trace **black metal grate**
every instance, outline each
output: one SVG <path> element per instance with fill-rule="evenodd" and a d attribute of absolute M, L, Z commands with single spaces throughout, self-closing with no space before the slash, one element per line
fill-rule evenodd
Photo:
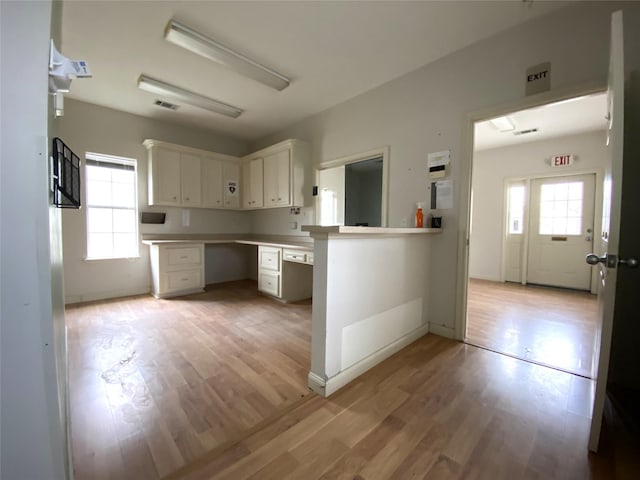
<path fill-rule="evenodd" d="M 80 176 L 80 160 L 60 138 L 57 137 L 53 139 L 53 163 L 52 168 L 54 205 L 63 208 L 80 208 L 81 204 L 80 187 L 81 183 Z"/>

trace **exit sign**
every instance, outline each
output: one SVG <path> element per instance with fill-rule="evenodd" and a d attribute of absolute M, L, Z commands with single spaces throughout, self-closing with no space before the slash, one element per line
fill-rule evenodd
<path fill-rule="evenodd" d="M 562 167 L 569 166 L 573 164 L 574 156 L 572 155 L 556 155 L 558 156 L 553 156 L 551 160 L 551 166 L 554 167 Z"/>

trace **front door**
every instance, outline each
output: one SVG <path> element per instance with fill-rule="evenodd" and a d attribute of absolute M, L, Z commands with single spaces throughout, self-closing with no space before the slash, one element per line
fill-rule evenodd
<path fill-rule="evenodd" d="M 624 100 L 623 30 L 622 11 L 612 14 L 612 22 L 608 87 L 608 124 L 607 142 L 609 155 L 606 161 L 604 178 L 602 235 L 599 255 L 591 257 L 598 263 L 600 287 L 598 297 L 599 309 L 594 356 L 596 387 L 589 442 L 589 450 L 597 451 L 598 447 L 605 401 L 613 324 L 615 295 L 618 263 L 617 258 L 619 241 L 622 187 Z"/>
<path fill-rule="evenodd" d="M 528 258 L 527 283 L 569 288 L 583 290 L 591 290 L 591 272 L 589 266 L 583 260 L 592 251 L 593 237 L 595 174 L 587 174 L 559 177 L 534 179 L 531 183 L 531 203 Z"/>

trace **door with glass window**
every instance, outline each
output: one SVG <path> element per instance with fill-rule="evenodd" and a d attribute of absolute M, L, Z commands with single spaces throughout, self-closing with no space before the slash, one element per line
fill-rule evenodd
<path fill-rule="evenodd" d="M 531 183 L 530 229 L 527 268 L 527 283 L 569 288 L 583 290 L 591 290 L 591 271 L 584 258 L 593 250 L 593 233 L 595 178 L 594 174 L 581 175 L 534 179 Z"/>

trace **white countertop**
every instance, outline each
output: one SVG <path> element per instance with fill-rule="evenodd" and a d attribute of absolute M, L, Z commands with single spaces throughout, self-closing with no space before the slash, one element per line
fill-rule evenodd
<path fill-rule="evenodd" d="M 438 228 L 400 228 L 378 227 L 345 226 L 337 225 L 329 226 L 307 225 L 303 225 L 301 228 L 302 231 L 310 232 L 311 237 L 315 234 L 331 234 L 360 235 L 374 236 L 377 235 L 415 235 L 436 234 L 441 233 L 442 229 Z"/>
<path fill-rule="evenodd" d="M 235 243 L 253 245 L 260 245 L 294 249 L 309 250 L 313 250 L 313 239 L 308 236 L 288 236 L 266 235 L 229 234 L 143 234 L 142 244 L 150 245 L 173 244 L 216 244 Z"/>

